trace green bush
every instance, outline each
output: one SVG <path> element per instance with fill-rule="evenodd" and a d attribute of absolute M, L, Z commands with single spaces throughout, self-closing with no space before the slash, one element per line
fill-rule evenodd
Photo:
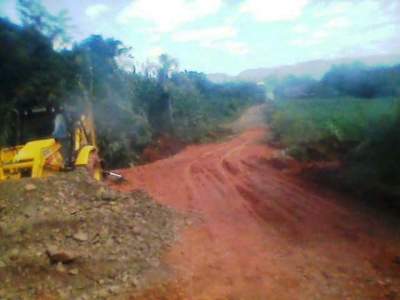
<path fill-rule="evenodd" d="M 396 99 L 392 98 L 372 99 L 370 100 L 346 97 L 340 98 L 292 100 L 286 100 L 278 101 L 275 105 L 275 110 L 270 119 L 270 124 L 274 138 L 279 140 L 285 147 L 297 147 L 318 148 L 318 145 L 325 147 L 327 152 L 331 151 L 340 157 L 347 154 L 353 147 L 363 142 L 373 134 L 371 130 L 374 128 L 380 128 L 382 122 L 395 119 L 396 115 L 395 110 L 397 103 Z"/>
<path fill-rule="evenodd" d="M 323 160 L 328 161 L 337 160 L 342 161 L 344 167 L 340 176 L 341 180 L 349 189 L 376 192 L 387 194 L 398 193 L 396 197 L 400 195 L 397 187 L 400 182 L 400 100 L 393 98 L 363 99 L 344 97 L 342 98 L 291 100 L 279 101 L 274 104 L 274 111 L 269 119 L 272 132 L 272 138 L 288 149 L 288 153 L 295 158 L 304 161 L 314 161 Z"/>

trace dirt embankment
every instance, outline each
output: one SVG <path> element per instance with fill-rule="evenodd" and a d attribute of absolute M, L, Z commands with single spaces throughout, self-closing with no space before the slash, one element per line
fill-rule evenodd
<path fill-rule="evenodd" d="M 203 222 L 186 230 L 182 240 L 166 253 L 164 260 L 174 271 L 163 287 L 148 290 L 141 299 L 335 299 L 400 299 L 400 245 L 399 224 L 397 220 L 366 208 L 360 203 L 298 179 L 287 168 L 285 164 L 278 166 L 271 162 L 280 152 L 267 146 L 264 140 L 267 134 L 267 128 L 252 128 L 226 142 L 188 147 L 177 155 L 148 165 L 121 171 L 129 181 L 121 189 L 128 191 L 139 188 L 147 191 L 156 200 L 181 211 L 194 213 L 200 216 Z"/>
<path fill-rule="evenodd" d="M 34 180 L 30 179 L 0 183 L 0 299 L 106 299 L 125 298 L 148 284 L 150 278 L 146 275 L 150 272 L 161 275 L 163 271 L 159 258 L 161 254 L 175 238 L 175 232 L 184 219 L 172 210 L 155 203 L 146 194 L 139 192 L 126 194 L 110 190 L 105 185 L 93 181 L 85 172 L 78 171 L 45 179 Z"/>

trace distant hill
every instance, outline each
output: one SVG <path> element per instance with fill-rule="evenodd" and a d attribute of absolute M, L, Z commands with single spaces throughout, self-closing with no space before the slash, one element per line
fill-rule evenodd
<path fill-rule="evenodd" d="M 207 74 L 208 79 L 212 81 L 213 82 L 217 83 L 221 83 L 231 81 L 233 81 L 237 79 L 233 76 L 228 75 L 223 73 L 210 73 L 212 74 Z"/>
<path fill-rule="evenodd" d="M 352 58 L 344 58 L 328 60 L 316 60 L 304 62 L 292 65 L 287 65 L 268 68 L 261 68 L 245 70 L 236 76 L 232 76 L 221 73 L 208 74 L 209 79 L 214 82 L 220 83 L 228 81 L 250 81 L 259 82 L 271 75 L 275 75 L 279 77 L 284 77 L 290 74 L 300 76 L 309 76 L 319 80 L 334 64 L 346 64 L 358 61 L 370 66 L 383 65 L 391 65 L 400 64 L 400 54 L 397 55 L 381 55 Z"/>

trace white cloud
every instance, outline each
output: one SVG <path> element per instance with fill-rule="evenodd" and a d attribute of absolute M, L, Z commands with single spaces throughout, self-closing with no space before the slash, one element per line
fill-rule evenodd
<path fill-rule="evenodd" d="M 297 38 L 289 42 L 290 45 L 305 47 L 308 46 L 312 46 L 320 44 L 327 38 L 329 37 L 329 32 L 321 29 L 313 32 L 307 37 Z"/>
<path fill-rule="evenodd" d="M 324 5 L 318 7 L 319 9 L 315 14 L 316 17 L 324 17 L 329 16 L 340 15 L 344 13 L 352 10 L 354 3 L 344 2 L 330 2 L 327 6 L 323 4 Z"/>
<path fill-rule="evenodd" d="M 329 21 L 325 26 L 328 29 L 341 29 L 349 27 L 351 24 L 350 20 L 344 17 L 338 17 Z"/>
<path fill-rule="evenodd" d="M 303 34 L 301 33 L 306 33 L 310 31 L 310 28 L 308 26 L 301 24 L 299 24 L 293 27 L 293 32 Z"/>
<path fill-rule="evenodd" d="M 213 46 L 214 48 L 218 48 L 225 51 L 229 52 L 233 54 L 240 55 L 244 55 L 249 53 L 251 51 L 250 50 L 246 44 L 241 42 L 235 41 L 226 41 L 219 44 L 214 44 Z"/>
<path fill-rule="evenodd" d="M 230 40 L 226 40 L 228 41 L 223 41 L 207 45 L 207 47 L 236 55 L 245 55 L 249 53 L 250 51 L 248 45 L 242 42 Z"/>
<path fill-rule="evenodd" d="M 304 39 L 300 39 L 296 38 L 297 39 L 294 39 L 290 41 L 289 42 L 290 45 L 295 46 L 306 46 L 307 44 L 307 43 Z"/>
<path fill-rule="evenodd" d="M 93 4 L 95 5 L 91 5 L 86 8 L 85 13 L 87 16 L 93 19 L 97 18 L 98 17 L 103 14 L 109 10 L 109 8 L 107 5 L 101 4 Z"/>
<path fill-rule="evenodd" d="M 322 30 L 318 30 L 314 32 L 313 32 L 311 36 L 311 40 L 316 41 L 320 41 L 328 37 L 329 35 L 328 31 Z"/>
<path fill-rule="evenodd" d="M 233 40 L 237 35 L 236 29 L 230 26 L 220 26 L 218 27 L 214 27 L 202 29 L 181 31 L 177 32 L 172 35 L 172 40 L 176 42 L 196 42 L 202 47 L 220 50 L 226 52 L 238 55 L 243 55 L 249 53 L 249 48 L 245 43 Z"/>
<path fill-rule="evenodd" d="M 146 20 L 154 24 L 158 32 L 169 32 L 174 30 L 184 24 L 218 12 L 222 4 L 222 0 L 170 0 L 166 1 L 152 0 L 136 0 L 130 4 L 117 16 L 117 20 L 121 23 L 127 23 L 131 20 L 136 18 Z"/>
<path fill-rule="evenodd" d="M 229 39 L 235 37 L 237 34 L 236 30 L 232 27 L 228 26 L 222 26 L 218 27 L 194 30 L 189 30 L 177 32 L 173 34 L 172 39 L 177 42 L 191 42 L 196 41 L 206 45 L 214 43 L 214 42 Z"/>
<path fill-rule="evenodd" d="M 333 1 L 328 1 L 320 3 L 314 7 L 316 11 L 313 16 L 325 18 L 335 18 L 347 16 L 356 22 L 360 20 L 364 22 L 367 20 L 372 22 L 384 19 L 386 21 L 391 18 L 391 12 L 399 16 L 400 4 L 392 4 L 399 1 L 397 0 L 364 0 L 362 1 L 337 0 Z M 396 6 L 399 7 L 397 11 L 395 10 Z"/>
<path fill-rule="evenodd" d="M 332 32 L 342 29 L 350 27 L 351 23 L 349 19 L 344 17 L 337 17 L 330 20 L 318 29 L 316 30 L 312 30 L 308 26 L 301 24 L 296 25 L 293 29 L 294 33 L 302 34 L 302 37 L 294 39 L 289 42 L 291 45 L 298 46 L 312 46 L 320 44 L 329 37 Z"/>
<path fill-rule="evenodd" d="M 309 2 L 309 0 L 245 0 L 240 7 L 240 12 L 251 14 L 258 21 L 272 22 L 273 21 L 284 21 L 293 20 L 301 16 L 303 10 Z"/>

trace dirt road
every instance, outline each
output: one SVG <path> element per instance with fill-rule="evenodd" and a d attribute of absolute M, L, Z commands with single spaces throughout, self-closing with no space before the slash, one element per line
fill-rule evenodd
<path fill-rule="evenodd" d="M 199 216 L 201 221 L 195 222 L 183 233 L 182 238 L 165 256 L 164 260 L 171 268 L 171 278 L 163 289 L 150 291 L 145 298 L 152 299 L 345 299 L 400 299 L 400 240 L 398 224 L 389 218 L 383 218 L 360 204 L 302 181 L 284 170 L 273 168 L 268 161 L 278 151 L 267 146 L 264 142 L 267 132 L 266 127 L 250 128 L 228 141 L 220 143 L 191 146 L 174 156 L 148 165 L 122 171 L 130 183 L 120 187 L 125 190 L 144 189 L 161 203 Z"/>

